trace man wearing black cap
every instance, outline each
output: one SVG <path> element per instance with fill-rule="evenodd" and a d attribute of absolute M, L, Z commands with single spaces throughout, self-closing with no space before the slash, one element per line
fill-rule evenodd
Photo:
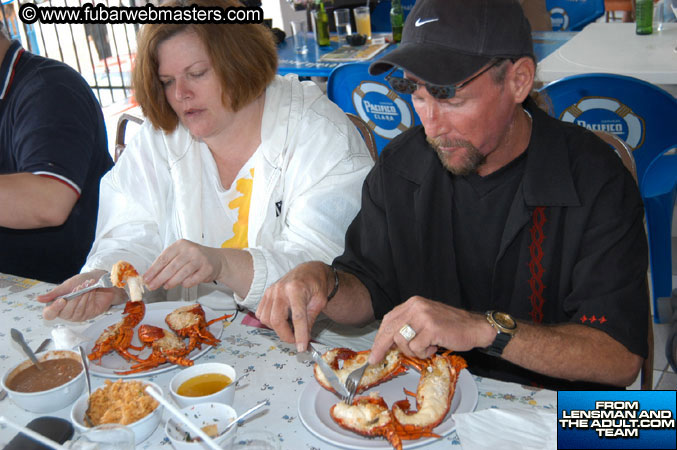
<path fill-rule="evenodd" d="M 634 179 L 606 144 L 585 129 L 549 118 L 528 99 L 535 73 L 530 28 L 516 0 L 419 0 L 406 20 L 401 45 L 370 66 L 371 74 L 390 72 L 386 77 L 395 91 L 412 94 L 413 103 L 422 123 L 393 139 L 364 183 L 361 211 L 347 231 L 345 252 L 330 267 L 314 261 L 297 267 L 267 291 L 256 312 L 259 319 L 301 350 L 308 344 L 310 328 L 321 311 L 339 323 L 357 324 L 382 319 L 369 362 L 378 363 L 393 344 L 409 355 L 428 357 L 440 347 L 464 353 L 471 372 L 504 380 L 544 386 L 553 389 L 605 389 L 632 384 L 648 351 L 647 250 L 641 199 Z M 404 71 L 404 79 L 391 75 L 397 67 Z M 294 331 L 286 321 L 291 315 Z"/>

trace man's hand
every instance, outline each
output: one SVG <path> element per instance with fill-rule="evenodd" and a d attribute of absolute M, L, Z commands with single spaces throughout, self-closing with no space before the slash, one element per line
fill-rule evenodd
<path fill-rule="evenodd" d="M 54 302 L 43 309 L 43 317 L 47 320 L 52 320 L 58 317 L 70 321 L 83 321 L 95 317 L 108 310 L 112 303 L 122 303 L 126 294 L 120 288 L 96 289 L 67 301 L 59 297 L 83 288 L 97 281 L 105 271 L 97 270 L 92 272 L 75 275 L 45 294 L 38 296 L 37 300 L 42 303 Z"/>
<path fill-rule="evenodd" d="M 438 302 L 418 296 L 414 296 L 385 315 L 380 326 L 374 341 L 369 360 L 369 364 L 375 364 L 383 360 L 388 350 L 395 344 L 405 355 L 423 358 L 428 358 L 437 351 L 438 347 L 456 351 L 465 351 L 477 347 L 484 347 L 490 345 L 493 340 L 495 333 L 483 315 L 475 314 Z M 410 341 L 406 340 L 400 331 L 406 323 L 417 333 Z"/>
<path fill-rule="evenodd" d="M 188 240 L 182 239 L 172 244 L 160 254 L 143 276 L 146 283 L 152 291 L 160 287 L 171 289 L 179 285 L 188 288 L 207 282 L 212 282 L 219 277 L 223 265 L 219 249 L 203 246 Z"/>
<path fill-rule="evenodd" d="M 298 352 L 305 350 L 310 340 L 310 331 L 317 317 L 327 304 L 327 296 L 334 284 L 333 275 L 329 266 L 320 262 L 310 262 L 299 265 L 266 290 L 260 302 L 256 312 L 256 317 L 265 325 L 273 329 L 284 342 L 296 342 Z M 288 320 L 291 316 L 294 330 L 290 327 Z"/>

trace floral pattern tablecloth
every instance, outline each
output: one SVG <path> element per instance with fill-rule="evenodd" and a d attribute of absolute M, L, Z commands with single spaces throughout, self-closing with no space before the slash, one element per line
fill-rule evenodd
<path fill-rule="evenodd" d="M 203 355 L 197 362 L 220 361 L 234 366 L 238 374 L 249 373 L 235 395 L 234 408 L 240 412 L 264 399 L 270 399 L 270 406 L 262 413 L 240 426 L 239 433 L 262 429 L 274 434 L 279 441 L 281 449 L 331 449 L 338 448 L 317 437 L 306 429 L 299 418 L 298 399 L 306 384 L 312 381 L 312 362 L 301 362 L 294 347 L 279 340 L 273 331 L 264 328 L 246 325 L 254 321 L 244 313 L 240 313 L 233 322 L 224 328 L 220 345 Z M 64 322 L 43 320 L 41 314 L 43 305 L 35 300 L 36 296 L 50 290 L 51 284 L 0 274 L 0 315 L 2 322 L 0 329 L 0 373 L 4 374 L 9 368 L 24 359 L 18 347 L 10 338 L 9 331 L 12 327 L 20 329 L 31 347 L 35 348 L 49 335 L 53 327 Z M 556 393 L 474 376 L 478 388 L 479 398 L 476 410 L 491 408 L 537 408 L 556 412 Z M 0 402 L 0 414 L 17 423 L 24 425 L 39 415 L 47 415 L 68 418 L 71 406 L 49 414 L 36 414 L 21 409 L 7 398 Z M 141 449 L 172 448 L 164 433 L 164 426 L 162 423 L 150 438 L 136 446 Z M 421 448 L 440 449 L 454 445 L 460 448 L 458 435 L 453 430 L 449 435 Z M 180 368 L 145 378 L 158 384 L 168 397 L 168 383 Z M 12 429 L 0 424 L 0 446 L 8 442 L 17 433 Z M 93 390 L 103 385 L 103 378 L 93 377 Z M 89 324 L 80 324 L 82 329 Z"/>

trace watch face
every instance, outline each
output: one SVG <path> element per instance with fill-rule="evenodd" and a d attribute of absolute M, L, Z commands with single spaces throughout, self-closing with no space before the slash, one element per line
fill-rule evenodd
<path fill-rule="evenodd" d="M 492 316 L 498 325 L 509 330 L 516 329 L 517 325 L 514 319 L 508 314 L 501 312 L 494 312 Z"/>

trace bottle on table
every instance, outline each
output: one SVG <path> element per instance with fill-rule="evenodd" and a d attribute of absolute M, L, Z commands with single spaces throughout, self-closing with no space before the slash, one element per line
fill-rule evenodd
<path fill-rule="evenodd" d="M 329 21 L 328 16 L 326 12 L 324 3 L 322 0 L 318 0 L 316 6 L 315 24 L 316 28 L 316 41 L 319 46 L 330 46 L 329 25 Z"/>
<path fill-rule="evenodd" d="M 402 10 L 401 0 L 392 0 L 391 7 L 390 15 L 390 19 L 393 37 L 393 41 L 397 43 L 401 41 L 404 19 L 403 8 Z"/>
<path fill-rule="evenodd" d="M 652 33 L 653 29 L 653 0 L 636 0 L 635 10 L 636 22 L 636 34 L 641 35 L 647 35 Z"/>

